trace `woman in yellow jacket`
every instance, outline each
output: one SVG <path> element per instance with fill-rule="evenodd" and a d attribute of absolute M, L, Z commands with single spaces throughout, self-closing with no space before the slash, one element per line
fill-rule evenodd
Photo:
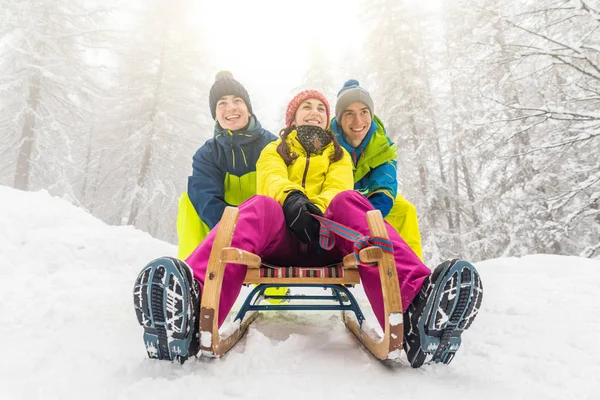
<path fill-rule="evenodd" d="M 307 90 L 296 95 L 289 104 L 286 113 L 286 127 L 280 133 L 280 139 L 266 145 L 257 162 L 257 194 L 239 206 L 239 216 L 231 245 L 258 255 L 267 263 L 291 266 L 309 266 L 330 264 L 353 252 L 354 242 L 337 239 L 329 251 L 319 247 L 321 225 L 314 216 L 323 216 L 366 236 L 370 234 L 366 219 L 366 212 L 374 209 L 370 202 L 353 188 L 352 162 L 348 153 L 340 147 L 331 131 L 327 130 L 330 118 L 330 108 L 326 99 L 319 91 Z M 436 357 L 431 343 L 436 340 L 439 346 L 441 332 L 457 338 L 477 314 L 476 296 L 469 300 L 466 296 L 476 284 L 473 278 L 469 283 L 456 277 L 475 270 L 469 263 L 453 261 L 442 264 L 432 274 L 394 229 L 386 223 L 387 232 L 392 243 L 405 314 L 406 351 L 413 366 L 418 367 L 426 361 L 449 362 L 448 358 Z M 134 301 L 139 322 L 145 329 L 144 337 L 150 357 L 169 360 L 186 358 L 198 351 L 197 318 L 210 253 L 217 229 L 213 229 L 206 238 L 185 261 L 164 257 L 153 261 L 142 270 L 134 288 Z M 244 266 L 228 265 L 224 271 L 219 308 L 219 326 L 223 323 L 240 292 L 247 270 Z M 379 322 L 383 326 L 384 308 L 378 269 L 360 265 L 361 283 Z M 148 310 L 165 309 L 175 316 L 186 316 L 180 324 L 165 323 L 165 317 Z M 469 311 L 454 317 L 453 312 L 459 297 Z M 168 290 L 171 286 L 184 288 L 180 291 Z M 424 327 L 424 321 L 432 321 L 434 325 Z M 458 324 L 449 326 L 449 320 Z"/>

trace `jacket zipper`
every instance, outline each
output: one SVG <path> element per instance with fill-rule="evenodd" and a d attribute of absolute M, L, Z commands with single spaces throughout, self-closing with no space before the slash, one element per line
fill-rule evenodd
<path fill-rule="evenodd" d="M 230 140 L 232 157 L 232 167 L 233 173 L 237 176 L 238 173 L 236 167 L 236 163 L 235 148 L 234 141 L 233 132 L 228 130 L 228 132 L 230 136 Z M 240 180 L 239 179 L 237 180 L 238 186 L 238 193 L 242 194 L 242 188 Z"/>
<path fill-rule="evenodd" d="M 308 169 L 310 161 L 310 157 L 306 157 L 306 161 L 305 168 L 302 180 L 302 187 L 305 188 L 306 179 L 308 171 Z"/>

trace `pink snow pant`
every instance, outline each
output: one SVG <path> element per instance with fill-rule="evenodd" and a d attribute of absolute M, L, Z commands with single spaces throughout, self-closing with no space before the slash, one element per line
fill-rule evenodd
<path fill-rule="evenodd" d="M 300 243 L 287 228 L 281 205 L 275 200 L 269 197 L 256 195 L 239 205 L 239 216 L 231 246 L 245 250 L 260 256 L 263 261 L 277 265 L 288 266 L 307 266 L 324 265 L 340 261 L 342 257 L 352 252 L 353 243 L 336 235 L 334 248 L 330 251 L 318 250 L 316 242 L 311 243 L 308 253 L 301 252 Z M 386 222 L 386 227 L 394 248 L 394 255 L 402 298 L 404 312 L 417 294 L 430 271 L 392 227 Z M 331 202 L 324 216 L 366 235 L 370 234 L 365 213 L 373 208 L 369 201 L 357 191 L 345 191 L 338 194 Z M 224 274 L 221 293 L 218 323 L 220 327 L 239 295 L 247 270 L 246 266 L 241 265 L 227 264 Z M 383 328 L 384 306 L 378 269 L 359 266 L 359 273 L 363 287 L 374 313 Z M 185 261 L 192 268 L 195 278 L 203 289 L 209 256 L 215 239 L 218 224 Z"/>

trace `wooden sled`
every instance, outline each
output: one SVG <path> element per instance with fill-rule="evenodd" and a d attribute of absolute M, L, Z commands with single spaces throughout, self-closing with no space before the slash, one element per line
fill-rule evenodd
<path fill-rule="evenodd" d="M 358 260 L 351 254 L 345 256 L 338 268 L 344 272 L 334 277 L 266 277 L 260 275 L 260 268 L 265 266 L 259 256 L 243 250 L 230 247 L 239 212 L 236 207 L 227 207 L 220 222 L 208 263 L 201 304 L 200 321 L 200 349 L 202 355 L 210 357 L 220 357 L 233 347 L 240 339 L 257 316 L 260 309 L 304 309 L 300 307 L 272 305 L 261 308 L 252 304 L 249 312 L 238 315 L 233 324 L 221 337 L 218 326 L 218 315 L 220 296 L 226 263 L 240 264 L 248 267 L 244 283 L 260 285 L 250 295 L 247 301 L 261 291 L 261 285 L 302 286 L 319 286 L 333 289 L 334 295 L 330 299 L 339 301 L 339 305 L 335 305 L 328 308 L 341 310 L 344 323 L 374 356 L 381 360 L 398 359 L 402 351 L 403 337 L 403 319 L 401 298 L 395 262 L 393 256 L 374 246 L 365 248 L 359 252 L 360 262 L 365 263 L 376 262 L 381 282 L 384 302 L 385 326 L 383 337 L 373 337 L 363 331 L 362 326 L 364 319 L 360 310 L 346 303 L 355 301 L 345 286 L 359 284 Z M 367 219 L 371 235 L 388 239 L 387 231 L 380 211 L 375 210 L 367 212 Z"/>

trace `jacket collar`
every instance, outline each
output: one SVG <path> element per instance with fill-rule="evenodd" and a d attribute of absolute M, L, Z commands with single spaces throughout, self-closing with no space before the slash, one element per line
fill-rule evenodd
<path fill-rule="evenodd" d="M 345 139 L 341 125 L 334 118 L 331 124 L 333 132 L 335 133 L 339 143 L 343 148 L 349 152 L 352 157 L 355 166 L 364 153 L 364 158 L 369 158 L 373 150 L 377 150 L 382 148 L 386 144 L 388 140 L 385 128 L 380 119 L 375 114 L 374 116 L 369 131 L 358 147 L 351 146 Z"/>
<path fill-rule="evenodd" d="M 250 143 L 256 140 L 264 134 L 264 130 L 259 122 L 254 115 L 251 115 L 249 121 L 248 126 L 242 129 L 234 131 L 223 129 L 217 121 L 215 121 L 214 134 L 215 141 L 223 142 L 234 142 L 238 144 Z"/>

